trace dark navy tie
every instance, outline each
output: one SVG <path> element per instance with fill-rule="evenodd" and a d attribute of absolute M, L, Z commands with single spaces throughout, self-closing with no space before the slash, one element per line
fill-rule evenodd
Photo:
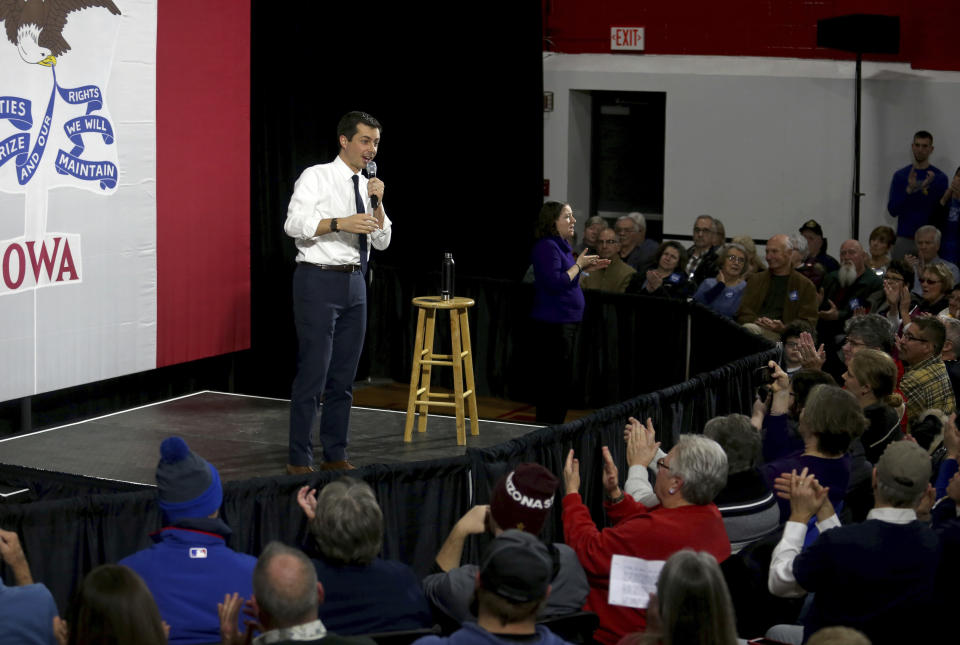
<path fill-rule="evenodd" d="M 367 234 L 361 233 L 359 236 L 359 244 L 360 264 L 363 275 L 366 275 L 368 262 L 367 243 Z M 365 204 L 359 190 L 359 174 L 354 174 L 352 178 L 353 179 L 357 213 L 366 213 Z"/>

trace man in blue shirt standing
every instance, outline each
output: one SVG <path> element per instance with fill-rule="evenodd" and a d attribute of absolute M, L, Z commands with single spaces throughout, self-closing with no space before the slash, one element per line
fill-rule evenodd
<path fill-rule="evenodd" d="M 895 172 L 891 181 L 888 203 L 889 214 L 898 219 L 897 230 L 897 240 L 892 252 L 892 258 L 902 259 L 904 255 L 912 250 L 914 234 L 919 227 L 927 224 L 940 198 L 945 192 L 948 182 L 946 175 L 928 161 L 934 149 L 932 134 L 922 129 L 914 135 L 912 147 L 914 162 Z"/>

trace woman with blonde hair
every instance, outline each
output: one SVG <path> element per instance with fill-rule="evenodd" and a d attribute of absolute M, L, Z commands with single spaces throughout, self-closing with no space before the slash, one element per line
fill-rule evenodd
<path fill-rule="evenodd" d="M 747 252 L 747 260 L 746 267 L 742 275 L 745 278 L 754 273 L 764 271 L 768 268 L 762 258 L 758 255 L 756 246 L 751 237 L 745 235 L 732 238 L 731 242 L 742 246 Z"/>
<path fill-rule="evenodd" d="M 888 444 L 903 438 L 899 423 L 904 411 L 903 398 L 895 391 L 897 380 L 897 366 L 889 355 L 876 349 L 863 348 L 854 354 L 848 364 L 848 369 L 843 375 L 846 390 L 856 397 L 869 423 L 861 438 L 867 459 L 875 465 Z"/>

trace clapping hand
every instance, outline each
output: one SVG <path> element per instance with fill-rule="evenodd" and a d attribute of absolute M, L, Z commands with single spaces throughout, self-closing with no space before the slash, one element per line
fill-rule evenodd
<path fill-rule="evenodd" d="M 646 467 L 652 462 L 661 444 L 655 440 L 655 430 L 652 424 L 652 420 L 648 417 L 645 425 L 633 417 L 629 417 L 629 421 L 624 430 L 624 437 L 626 444 L 626 453 L 628 466 L 640 465 Z"/>

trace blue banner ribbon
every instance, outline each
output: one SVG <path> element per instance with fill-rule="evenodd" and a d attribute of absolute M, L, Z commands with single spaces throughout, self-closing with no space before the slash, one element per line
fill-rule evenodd
<path fill-rule="evenodd" d="M 23 185 L 29 182 L 39 167 L 39 163 L 44 153 L 51 129 L 53 108 L 56 91 L 52 90 L 44 117 L 32 151 L 28 156 L 26 152 L 18 155 L 16 163 L 18 184 Z"/>
<path fill-rule="evenodd" d="M 89 161 L 83 160 L 61 149 L 58 153 L 55 165 L 57 171 L 61 174 L 68 174 L 78 179 L 89 181 L 95 181 L 99 180 L 101 189 L 110 189 L 116 186 L 118 175 L 118 171 L 116 165 L 108 161 Z"/>
<path fill-rule="evenodd" d="M 0 142 L 0 168 L 8 161 L 13 158 L 24 155 L 29 148 L 30 140 L 30 133 L 20 133 L 11 136 Z"/>
<path fill-rule="evenodd" d="M 75 146 L 70 154 L 74 156 L 80 156 L 85 149 L 82 136 L 83 133 L 95 133 L 101 135 L 105 144 L 109 145 L 113 143 L 114 137 L 111 123 L 104 117 L 97 115 L 89 115 L 72 119 L 64 124 L 64 130 L 70 140 Z"/>
<path fill-rule="evenodd" d="M 18 97 L 8 96 L 0 96 L 0 120 L 9 120 L 12 125 L 20 130 L 30 130 L 33 124 L 32 117 L 32 109 L 31 100 Z"/>

